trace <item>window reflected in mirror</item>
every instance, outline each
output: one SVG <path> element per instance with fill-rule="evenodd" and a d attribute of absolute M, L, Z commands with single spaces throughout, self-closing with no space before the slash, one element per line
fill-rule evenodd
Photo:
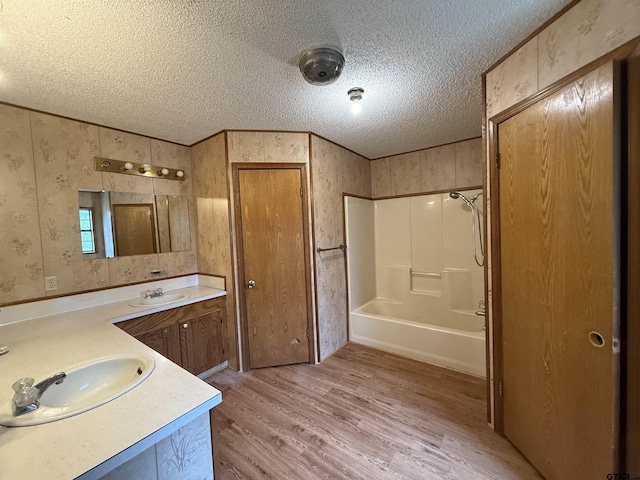
<path fill-rule="evenodd" d="M 80 231 L 82 251 L 83 254 L 92 254 L 96 252 L 95 245 L 95 241 L 93 217 L 92 208 L 80 207 L 79 212 Z"/>

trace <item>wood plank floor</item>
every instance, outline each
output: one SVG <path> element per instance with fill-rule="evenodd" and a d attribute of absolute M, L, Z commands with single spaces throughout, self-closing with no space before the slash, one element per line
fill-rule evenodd
<path fill-rule="evenodd" d="M 212 425 L 214 438 L 215 478 L 219 480 L 240 479 L 364 479 L 368 480 L 387 479 L 541 479 L 539 475 L 511 445 L 492 431 L 486 423 L 485 381 L 480 379 L 358 345 L 349 344 L 317 366 L 305 364 L 254 370 L 242 375 L 228 368 L 209 377 L 208 381 L 223 392 L 223 403 L 213 410 Z"/>

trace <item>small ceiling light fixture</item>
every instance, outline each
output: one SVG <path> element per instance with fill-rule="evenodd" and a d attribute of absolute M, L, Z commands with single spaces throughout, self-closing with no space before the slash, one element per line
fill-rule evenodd
<path fill-rule="evenodd" d="M 348 93 L 349 99 L 352 103 L 351 107 L 354 114 L 360 113 L 362 109 L 361 101 L 363 97 L 364 91 L 361 87 L 355 87 L 350 89 L 347 93 Z"/>

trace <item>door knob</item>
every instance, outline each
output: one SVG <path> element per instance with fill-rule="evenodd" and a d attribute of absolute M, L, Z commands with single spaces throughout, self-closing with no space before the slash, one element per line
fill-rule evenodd
<path fill-rule="evenodd" d="M 257 283 L 253 280 L 249 280 L 247 285 L 249 289 L 255 288 L 256 284 Z"/>
<path fill-rule="evenodd" d="M 184 329 L 188 329 L 189 328 L 189 324 L 188 323 L 184 323 L 183 326 Z"/>

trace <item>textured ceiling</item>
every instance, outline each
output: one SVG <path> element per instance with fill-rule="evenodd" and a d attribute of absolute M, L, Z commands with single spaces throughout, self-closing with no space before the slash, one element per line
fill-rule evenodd
<path fill-rule="evenodd" d="M 222 129 L 311 130 L 372 159 L 481 135 L 481 73 L 562 7 L 568 0 L 208 0 L 0 0 L 0 100 L 189 145 Z M 300 51 L 317 44 L 335 44 L 343 50 L 346 62 L 342 76 L 331 86 L 317 87 L 305 83 L 296 65 Z M 365 89 L 362 113 L 352 115 L 346 91 L 356 85 Z"/>

